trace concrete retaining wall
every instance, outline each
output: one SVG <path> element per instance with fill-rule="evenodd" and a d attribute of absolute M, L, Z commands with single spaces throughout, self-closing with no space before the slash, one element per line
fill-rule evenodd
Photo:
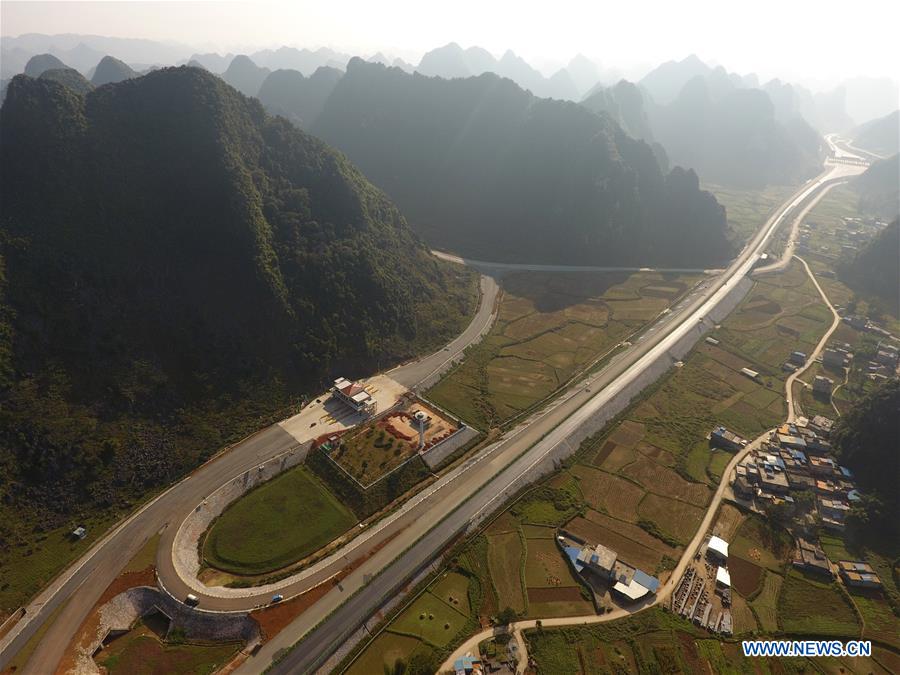
<path fill-rule="evenodd" d="M 445 460 L 457 450 L 480 434 L 477 430 L 467 426 L 463 426 L 449 437 L 420 454 L 421 458 L 431 470 L 435 470 Z"/>
<path fill-rule="evenodd" d="M 78 675 L 100 673 L 92 655 L 100 648 L 103 641 L 110 632 L 123 632 L 129 630 L 139 618 L 148 614 L 157 608 L 171 619 L 171 628 L 176 627 L 183 630 L 187 639 L 192 640 L 216 642 L 240 642 L 244 644 L 251 644 L 259 640 L 259 625 L 247 614 L 211 614 L 194 611 L 175 601 L 157 588 L 147 587 L 135 587 L 118 594 L 99 609 L 100 619 L 94 638 L 90 643 L 79 649 L 75 671 Z"/>
<path fill-rule="evenodd" d="M 288 469 L 303 463 L 312 445 L 312 441 L 308 441 L 280 455 L 279 455 L 231 480 L 207 497 L 180 526 L 173 543 L 173 562 L 180 577 L 185 580 L 196 579 L 200 569 L 198 542 L 213 520 L 221 514 L 227 506 L 253 488 L 275 477 Z"/>

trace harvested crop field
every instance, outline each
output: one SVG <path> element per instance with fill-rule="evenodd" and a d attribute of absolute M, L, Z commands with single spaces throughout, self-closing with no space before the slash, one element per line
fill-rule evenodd
<path fill-rule="evenodd" d="M 638 513 L 641 519 L 649 520 L 657 524 L 662 531 L 683 544 L 687 543 L 696 532 L 705 512 L 703 509 L 685 502 L 664 497 L 648 492 L 640 503 Z"/>
<path fill-rule="evenodd" d="M 524 272 L 507 275 L 502 281 L 503 291 L 497 320 L 484 340 L 473 347 L 464 361 L 429 391 L 428 398 L 478 427 L 486 429 L 501 424 L 551 395 L 581 369 L 599 358 L 632 332 L 654 318 L 699 279 L 699 275 L 664 275 L 653 272 L 627 273 L 550 273 Z"/>
<path fill-rule="evenodd" d="M 642 569 L 655 570 L 664 555 L 677 558 L 677 550 L 660 541 L 636 525 L 610 519 L 610 527 L 578 516 L 566 525 L 566 530 L 590 543 L 604 545 L 615 551 L 620 558 L 629 564 Z M 593 517 L 601 515 L 588 510 L 588 515 Z"/>
<path fill-rule="evenodd" d="M 582 600 L 581 592 L 579 587 L 571 586 L 566 587 L 528 588 L 528 595 L 529 603 L 562 602 L 570 602 Z"/>
<path fill-rule="evenodd" d="M 518 531 L 488 536 L 488 564 L 500 607 L 510 607 L 518 612 L 525 611 L 525 602 L 521 582 L 522 557 L 524 553 Z"/>
<path fill-rule="evenodd" d="M 570 472 L 577 477 L 579 488 L 588 504 L 598 510 L 604 511 L 621 520 L 636 522 L 638 506 L 646 492 L 632 482 L 597 469 L 583 465 L 575 465 Z"/>
<path fill-rule="evenodd" d="M 787 575 L 778 600 L 778 614 L 781 626 L 786 633 L 843 637 L 859 637 L 860 628 L 855 614 L 848 601 L 834 584 L 822 584 L 808 580 L 792 570 Z"/>
<path fill-rule="evenodd" d="M 527 540 L 527 553 L 525 567 L 525 580 L 527 588 L 548 588 L 570 586 L 578 586 L 579 582 L 573 577 L 568 564 L 564 558 L 564 555 L 553 540 L 541 539 Z"/>
<path fill-rule="evenodd" d="M 591 464 L 596 467 L 612 472 L 616 472 L 634 460 L 635 456 L 635 451 L 631 448 L 624 446 L 618 445 L 612 441 L 606 441 L 602 447 L 592 459 Z"/>
<path fill-rule="evenodd" d="M 710 490 L 705 484 L 688 482 L 674 471 L 655 462 L 644 456 L 641 456 L 623 470 L 622 474 L 636 481 L 646 488 L 664 496 L 680 499 L 696 506 L 704 506 L 709 502 Z"/>

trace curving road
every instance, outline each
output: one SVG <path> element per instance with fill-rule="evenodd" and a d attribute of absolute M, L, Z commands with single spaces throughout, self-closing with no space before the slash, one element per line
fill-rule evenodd
<path fill-rule="evenodd" d="M 170 542 L 180 521 L 207 495 L 231 479 L 298 445 L 297 438 L 279 424 L 275 424 L 226 449 L 129 516 L 89 549 L 87 553 L 63 572 L 27 604 L 26 613 L 0 641 L 0 671 L 35 633 L 50 614 L 68 599 L 68 603 L 48 630 L 26 666 L 25 672 L 43 674 L 54 671 L 66 647 L 82 622 L 108 585 L 149 538 L 162 531 L 162 540 Z M 479 306 L 475 316 L 463 334 L 437 353 L 391 370 L 391 378 L 409 386 L 417 384 L 422 373 L 428 374 L 453 359 L 460 358 L 465 349 L 488 330 L 493 321 L 499 288 L 493 279 L 482 276 Z"/>
<path fill-rule="evenodd" d="M 303 637 L 302 648 L 291 651 L 271 669 L 276 673 L 308 672 L 318 666 L 378 605 L 480 514 L 494 509 L 503 499 L 504 490 L 542 462 L 586 421 L 634 381 L 639 381 L 650 367 L 682 339 L 707 322 L 707 316 L 753 268 L 774 232 L 796 209 L 801 207 L 847 167 L 832 166 L 803 186 L 771 216 L 724 274 L 704 282 L 697 290 L 645 332 L 635 345 L 612 360 L 604 370 L 585 381 L 588 386 L 571 390 L 540 413 L 531 417 L 487 451 L 491 458 L 473 465 L 448 488 L 434 493 L 411 526 L 344 580 L 340 589 L 334 589 L 266 645 L 241 668 L 240 672 L 258 672 L 270 666 L 273 657 Z"/>
<path fill-rule="evenodd" d="M 306 635 L 308 648 L 294 651 L 274 669 L 278 672 L 304 672 L 334 647 L 336 637 L 359 625 L 369 612 L 478 514 L 493 507 L 497 494 L 542 460 L 577 427 L 688 332 L 751 270 L 761 251 L 784 217 L 833 178 L 834 166 L 802 188 L 774 214 L 724 274 L 708 281 L 650 329 L 644 338 L 589 380 L 595 394 L 583 388 L 574 389 L 514 430 L 424 496 L 395 524 L 399 534 L 244 664 L 243 672 L 256 672 L 268 666 L 276 652 Z M 297 439 L 277 424 L 254 435 L 214 459 L 146 505 L 91 548 L 87 554 L 34 599 L 24 616 L 0 643 L 1 668 L 63 600 L 71 599 L 44 637 L 25 671 L 51 673 L 78 626 L 112 579 L 150 536 L 163 529 L 166 540 L 180 521 L 172 515 L 189 513 L 204 497 L 225 482 L 297 444 Z M 389 377 L 418 383 L 460 353 L 465 345 L 458 337 L 447 351 L 438 352 L 426 366 L 418 362 L 393 370 Z M 476 339 L 490 326 L 497 285 L 482 280 L 482 304 L 466 339 Z M 202 604 L 210 609 L 236 610 L 251 608 L 267 600 L 261 593 L 237 598 L 202 597 Z M 352 547 L 357 557 L 367 552 L 357 544 Z M 166 579 L 164 583 L 177 586 L 179 579 Z M 161 547 L 161 557 L 170 552 Z"/>
<path fill-rule="evenodd" d="M 620 619 L 645 609 L 665 602 L 676 587 L 711 526 L 730 482 L 731 476 L 738 463 L 770 436 L 770 430 L 763 433 L 733 457 L 723 472 L 719 484 L 701 523 L 691 541 L 685 548 L 682 556 L 668 580 L 652 599 L 626 608 L 620 607 L 606 614 L 547 618 L 539 619 L 544 627 L 583 625 L 600 623 Z M 787 423 L 795 422 L 795 407 L 792 394 L 792 387 L 795 380 L 812 365 L 840 323 L 840 318 L 829 299 L 819 284 L 805 260 L 796 256 L 833 316 L 833 323 L 823 335 L 810 355 L 805 366 L 788 377 L 785 382 L 785 394 L 788 412 Z M 455 650 L 442 665 L 440 672 L 453 670 L 453 661 L 476 650 L 479 643 L 494 636 L 498 631 L 493 627 L 473 635 Z M 520 663 L 528 661 L 521 635 L 522 630 L 536 628 L 537 620 L 528 620 L 512 623 L 507 630 L 514 634 L 519 644 Z M 812 203 L 814 204 L 828 190 L 828 185 Z M 809 205 L 802 213 L 809 212 Z"/>

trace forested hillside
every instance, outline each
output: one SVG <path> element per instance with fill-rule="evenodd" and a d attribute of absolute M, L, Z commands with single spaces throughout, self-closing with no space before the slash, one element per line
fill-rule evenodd
<path fill-rule="evenodd" d="M 853 133 L 853 141 L 856 146 L 865 150 L 886 156 L 898 153 L 900 149 L 900 111 L 895 111 L 886 116 L 872 120 L 858 127 Z"/>
<path fill-rule="evenodd" d="M 266 77 L 259 89 L 258 98 L 270 113 L 284 116 L 301 128 L 306 129 L 316 120 L 324 105 L 343 73 L 335 68 L 327 67 L 320 67 L 308 78 L 296 70 L 283 69 L 274 71 Z"/>
<path fill-rule="evenodd" d="M 838 420 L 833 435 L 833 441 L 839 453 L 840 461 L 853 470 L 866 497 L 864 503 L 869 518 L 877 533 L 882 545 L 897 541 L 900 531 L 896 514 L 900 508 L 900 494 L 897 489 L 897 479 L 900 474 L 900 426 L 897 421 L 900 416 L 900 379 L 895 377 L 870 392 Z"/>
<path fill-rule="evenodd" d="M 441 343 L 465 325 L 475 297 L 472 276 L 431 257 L 396 208 L 342 156 L 199 68 L 172 68 L 98 88 L 82 96 L 55 81 L 18 76 L 11 82 L 0 116 L 2 222 L 0 226 L 0 474 L 0 568 L 15 569 L 36 533 L 67 525 L 100 509 L 125 507 L 146 491 L 168 483 L 231 440 L 286 412 L 301 395 L 319 391 L 329 376 L 361 374 Z"/>
<path fill-rule="evenodd" d="M 675 266 L 708 266 L 724 262 L 732 253 L 725 234 L 724 210 L 709 193 L 700 191 L 695 173 L 678 169 L 664 175 L 650 146 L 627 135 L 615 122 L 573 103 L 540 99 L 509 81 L 489 73 L 475 78 L 447 80 L 413 75 L 353 58 L 311 131 L 341 149 L 398 203 L 412 223 L 433 244 L 487 259 L 604 264 L 663 264 Z"/>
<path fill-rule="evenodd" d="M 874 295 L 889 301 L 895 309 L 900 301 L 900 229 L 900 221 L 896 218 L 892 222 L 861 249 L 852 260 L 843 262 L 840 269 L 841 278 L 853 289 L 863 294 Z"/>
<path fill-rule="evenodd" d="M 874 161 L 864 173 L 855 179 L 854 185 L 860 195 L 860 211 L 865 213 L 874 214 L 887 220 L 900 216 L 900 155 L 896 154 L 886 159 Z"/>

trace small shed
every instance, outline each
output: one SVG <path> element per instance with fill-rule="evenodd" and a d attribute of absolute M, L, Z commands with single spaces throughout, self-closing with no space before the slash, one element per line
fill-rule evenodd
<path fill-rule="evenodd" d="M 722 559 L 727 560 L 728 556 L 728 543 L 719 537 L 717 536 L 712 536 L 707 546 L 707 552 L 712 554 Z"/>
<path fill-rule="evenodd" d="M 730 574 L 726 568 L 721 566 L 717 568 L 716 577 L 716 585 L 726 588 L 731 588 Z"/>

